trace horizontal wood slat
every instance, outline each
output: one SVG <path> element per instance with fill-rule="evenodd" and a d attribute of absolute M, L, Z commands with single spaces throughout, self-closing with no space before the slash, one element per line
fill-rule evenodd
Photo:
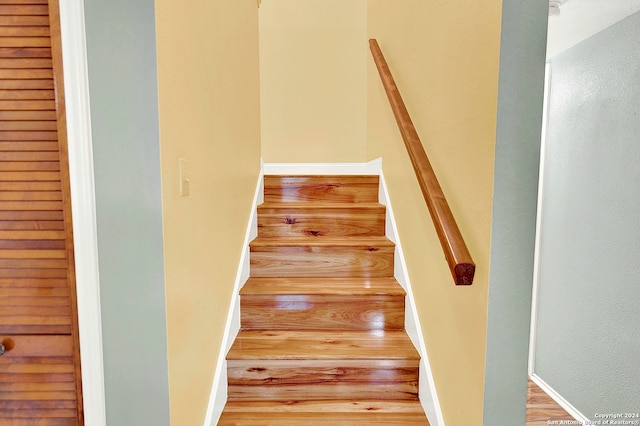
<path fill-rule="evenodd" d="M 22 211 L 35 210 L 62 210 L 62 203 L 59 201 L 0 201 L 0 210 L 18 210 Z M 21 237 L 17 237 L 18 234 L 13 234 L 12 239 L 22 239 Z M 45 238 L 48 239 L 59 239 L 59 235 L 56 234 L 55 237 Z M 12 234 L 3 234 L 7 237 Z M 0 171 L 0 175 L 5 174 Z M 54 235 L 53 233 L 48 235 Z M 25 238 L 31 238 L 30 236 Z"/>
<path fill-rule="evenodd" d="M 54 100 L 0 100 L 0 110 L 7 111 L 43 110 L 55 110 L 55 104 Z M 47 70 L 27 70 L 23 72 L 37 79 L 46 77 Z M 7 78 L 5 74 L 9 74 L 4 70 L 0 70 L 0 79 Z"/>
<path fill-rule="evenodd" d="M 45 47 L 50 45 L 50 37 L 0 37 L 0 47 Z"/>
<path fill-rule="evenodd" d="M 65 297 L 54 297 L 50 296 L 36 297 L 16 297 L 12 298 L 12 301 L 4 300 L 0 300 L 0 306 L 13 306 L 17 305 L 22 306 L 69 306 L 69 300 L 68 295 Z"/>
<path fill-rule="evenodd" d="M 69 315 L 58 316 L 50 315 L 42 315 L 38 316 L 30 315 L 21 316 L 17 315 L 18 316 L 0 316 L 0 329 L 3 334 L 8 332 L 4 331 L 5 327 L 14 328 L 23 325 L 45 326 L 54 325 L 70 325 L 70 319 Z M 58 331 L 57 334 L 61 334 Z"/>
<path fill-rule="evenodd" d="M 14 409 L 18 410 L 25 409 L 66 409 L 75 407 L 75 402 L 63 400 L 57 401 L 53 401 L 0 401 L 0 410 L 7 409 Z M 26 382 L 35 381 L 40 379 L 40 375 L 26 373 L 24 374 L 15 374 L 15 377 L 22 381 Z M 69 376 L 65 374 L 52 374 L 47 377 L 47 381 L 69 381 Z M 4 374 L 0 374 L 0 381 L 7 381 L 6 379 L 8 375 Z"/>
<path fill-rule="evenodd" d="M 0 331 L 8 335 L 16 335 L 20 334 L 31 335 L 68 335 L 72 333 L 71 319 L 68 316 L 68 321 L 64 324 L 37 324 L 33 325 L 25 324 L 14 324 L 7 326 Z"/>
<path fill-rule="evenodd" d="M 21 15 L 16 15 L 10 16 L 4 15 L 0 15 L 0 26 L 49 26 L 49 20 L 47 16 Z"/>
<path fill-rule="evenodd" d="M 27 250 L 12 250 L 0 249 L 0 259 L 66 259 L 66 250 L 39 250 L 35 249 Z M 40 230 L 35 232 L 41 232 Z M 0 292 L 1 295 L 1 289 Z"/>
<path fill-rule="evenodd" d="M 7 239 L 5 240 L 0 240 L 0 249 L 5 250 L 15 250 L 46 249 L 66 249 L 65 240 L 11 240 Z"/>
<path fill-rule="evenodd" d="M 61 192 L 57 191 L 39 192 L 33 191 L 27 192 L 7 191 L 5 192 L 0 192 L 0 201 L 24 201 L 28 202 L 43 201 L 61 201 L 62 197 Z M 47 169 L 50 167 L 40 167 L 34 168 L 22 166 L 17 167 L 21 169 L 27 169 L 37 170 L 38 168 Z M 50 169 L 59 169 L 58 165 L 54 164 Z M 47 165 L 50 163 L 35 163 L 38 164 Z M 4 169 L 0 164 L 0 170 Z"/>
<path fill-rule="evenodd" d="M 60 163 L 56 161 L 57 162 L 4 162 L 0 161 L 0 172 L 9 171 L 60 171 Z M 54 199 L 57 200 L 61 199 L 59 195 L 54 198 L 50 195 L 43 195 L 47 193 L 41 193 L 43 198 L 37 198 L 37 195 L 25 195 L 25 198 L 15 197 L 13 196 L 9 198 L 2 198 L 2 193 L 0 193 L 0 200 L 4 199 L 7 200 L 31 200 L 35 199 L 44 200 L 50 200 Z"/>
<path fill-rule="evenodd" d="M 53 90 L 0 90 L 0 99 L 8 101 L 9 100 L 55 100 L 55 94 Z"/>
<path fill-rule="evenodd" d="M 51 47 L 0 47 L 0 58 L 52 58 Z M 2 23 L 4 17 L 0 16 L 0 25 L 4 25 Z"/>
<path fill-rule="evenodd" d="M 41 220 L 46 221 L 63 221 L 63 216 L 61 211 L 0 211 L 0 221 L 8 221 L 6 220 L 14 221 L 37 221 Z M 8 227 L 2 229 L 9 229 Z"/>
<path fill-rule="evenodd" d="M 48 268 L 54 269 L 57 268 L 66 268 L 68 265 L 66 259 L 31 259 L 27 258 L 11 259 L 6 259 L 0 258 L 0 269 L 11 268 L 35 269 Z"/>
<path fill-rule="evenodd" d="M 0 131 L 0 140 L 5 141 L 57 141 L 57 131 Z"/>
<path fill-rule="evenodd" d="M 0 220 L 0 230 L 64 230 L 64 222 L 52 220 L 48 221 L 36 220 L 26 221 L 14 220 L 10 221 L 4 220 Z"/>
<path fill-rule="evenodd" d="M 18 4 L 39 5 L 46 5 L 48 4 L 48 0 L 0 0 L 0 5 L 11 4 L 17 5 Z"/>
<path fill-rule="evenodd" d="M 0 131 L 57 131 L 57 124 L 55 120 L 43 120 L 42 118 L 45 114 L 36 110 L 35 112 L 40 114 L 40 118 L 32 119 L 27 119 L 28 115 L 24 115 L 22 120 L 3 120 L 0 116 Z M 21 161 L 10 157 L 2 156 L 0 161 Z M 55 160 L 58 160 L 56 156 Z"/>
<path fill-rule="evenodd" d="M 2 230 L 4 231 L 0 231 L 0 239 L 9 240 L 26 240 L 30 239 L 37 240 L 59 240 L 64 239 L 65 233 L 61 230 L 42 230 L 32 231 L 26 230 L 6 231 Z M 0 206 L 3 204 L 0 202 Z M 37 204 L 43 204 L 42 202 Z"/>
<path fill-rule="evenodd" d="M 46 410 L 32 409 L 15 409 L 4 414 L 5 417 L 10 417 L 14 419 L 30 419 L 34 417 L 39 418 L 71 418 L 76 414 L 75 409 L 50 409 Z M 55 386 L 52 384 L 44 385 L 50 387 Z M 34 388 L 35 391 L 42 391 L 42 390 L 36 389 Z M 69 384 L 65 384 L 65 388 L 69 386 Z M 42 389 L 47 390 L 49 389 Z"/>
<path fill-rule="evenodd" d="M 70 321 L 69 314 L 67 307 L 63 306 L 8 306 L 3 308 L 2 316 L 3 318 L 16 316 L 14 317 L 65 317 L 67 325 Z"/>
<path fill-rule="evenodd" d="M 38 278 L 42 279 L 47 278 L 67 278 L 67 269 L 17 269 L 9 268 L 7 269 L 0 269 L 0 276 L 7 278 Z"/>
<path fill-rule="evenodd" d="M 29 90 L 40 90 L 53 89 L 53 81 L 44 79 L 39 80 L 0 80 L 0 89 Z M 29 112 L 11 111 L 0 111 L 0 120 L 7 120 L 7 116 L 10 114 L 21 114 L 25 115 L 30 113 Z M 45 118 L 48 120 L 55 120 L 55 110 L 51 118 Z M 17 119 L 21 121 L 21 118 Z"/>
<path fill-rule="evenodd" d="M 27 141 L 16 142 L 14 141 L 0 141 L 0 152 L 11 152 L 9 151 L 18 152 L 34 151 L 45 152 L 49 151 L 58 153 L 58 142 Z"/>
<path fill-rule="evenodd" d="M 43 68 L 45 69 L 34 69 L 30 68 L 28 69 L 0 69 L 0 78 L 8 80 L 25 80 L 42 79 L 46 79 L 53 78 L 53 73 L 51 69 Z"/>
<path fill-rule="evenodd" d="M 65 418 L 44 418 L 40 415 L 35 415 L 34 418 L 25 419 L 15 418 L 9 418 L 3 419 L 3 426 L 76 426 L 79 424 L 77 419 Z"/>
<path fill-rule="evenodd" d="M 66 279 L 28 279 L 10 278 L 0 277 L 0 288 L 11 288 L 15 287 L 26 288 L 41 288 L 39 287 L 54 288 L 62 287 L 66 288 L 68 284 Z"/>
<path fill-rule="evenodd" d="M 29 182 L 36 181 L 60 181 L 60 172 L 0 172 L 0 181 L 25 181 Z M 59 208 L 43 208 L 53 210 Z M 20 208 L 15 208 L 16 210 L 20 210 Z"/>
<path fill-rule="evenodd" d="M 49 356 L 34 356 L 29 359 L 30 363 L 25 362 L 24 360 L 19 358 L 9 359 L 9 357 L 3 359 L 4 361 L 0 359 L 0 373 L 37 374 L 47 373 L 60 374 L 72 373 L 74 371 L 72 366 L 68 365 L 69 357 L 60 357 L 53 358 Z M 6 338 L 2 340 L 6 342 Z M 10 338 L 16 336 L 9 336 Z M 45 336 L 37 336 L 41 337 Z"/>
<path fill-rule="evenodd" d="M 0 111 L 0 122 L 12 121 L 37 122 L 48 123 L 44 125 L 50 126 L 49 122 L 56 122 L 56 111 L 26 111 Z M 36 83 L 47 80 L 30 80 L 27 82 Z M 45 87 L 45 89 L 49 89 L 49 87 Z M 39 86 L 37 89 L 41 89 Z"/>
<path fill-rule="evenodd" d="M 0 15 L 5 16 L 27 15 L 36 16 L 48 16 L 48 4 L 13 4 L 9 3 L 3 5 L 0 8 Z"/>
<path fill-rule="evenodd" d="M 48 26 L 7 26 L 0 29 L 0 36 L 5 37 L 50 37 L 50 30 Z"/>

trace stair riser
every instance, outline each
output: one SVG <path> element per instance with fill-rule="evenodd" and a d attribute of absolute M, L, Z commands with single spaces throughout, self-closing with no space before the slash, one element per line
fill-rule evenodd
<path fill-rule="evenodd" d="M 250 274 L 255 277 L 392 277 L 394 272 L 394 248 L 390 246 L 380 247 L 294 247 L 280 246 L 276 247 L 262 246 L 260 247 L 251 247 L 250 262 Z"/>
<path fill-rule="evenodd" d="M 348 202 L 378 202 L 379 176 L 342 176 L 338 177 L 332 176 L 264 176 L 264 202 L 299 202 L 303 201 L 343 203 Z"/>
<path fill-rule="evenodd" d="M 268 425 L 274 426 L 278 425 L 285 426 L 360 426 L 364 425 L 371 426 L 379 425 L 386 426 L 429 425 L 424 413 L 365 413 L 337 413 L 322 411 L 324 412 L 300 413 L 259 413 L 225 412 L 220 419 L 218 426 L 245 426 Z"/>
<path fill-rule="evenodd" d="M 313 214 L 296 212 L 264 213 L 258 211 L 258 235 L 262 237 L 306 237 L 327 236 L 331 237 L 338 236 L 385 236 L 385 211 L 345 215 L 339 213 L 325 213 Z"/>
<path fill-rule="evenodd" d="M 228 400 L 254 399 L 269 400 L 290 399 L 294 400 L 359 399 L 371 399 L 416 400 L 418 392 L 418 367 L 417 362 L 398 361 L 396 367 L 389 365 L 382 367 L 372 365 L 367 367 L 367 361 L 360 360 L 356 362 L 340 361 L 317 363 L 312 366 L 303 361 L 274 361 L 263 360 L 259 361 L 228 361 Z"/>
<path fill-rule="evenodd" d="M 379 296 L 309 295 L 241 295 L 241 328 L 246 329 L 342 329 L 361 330 L 404 329 L 404 316 L 405 300 L 404 296 L 383 295 Z"/>

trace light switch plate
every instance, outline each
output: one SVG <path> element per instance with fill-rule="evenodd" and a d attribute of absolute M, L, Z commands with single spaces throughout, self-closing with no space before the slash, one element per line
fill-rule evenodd
<path fill-rule="evenodd" d="M 179 161 L 179 175 L 180 183 L 179 190 L 180 196 L 188 196 L 190 193 L 190 180 L 188 170 L 188 160 L 181 158 Z"/>

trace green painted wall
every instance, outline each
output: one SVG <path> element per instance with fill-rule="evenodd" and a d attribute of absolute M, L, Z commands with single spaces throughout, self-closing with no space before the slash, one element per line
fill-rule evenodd
<path fill-rule="evenodd" d="M 109 1 L 85 0 L 85 10 L 96 195 L 103 346 L 107 424 L 120 426 L 169 425 L 169 418 L 163 249 L 155 43 L 154 0 L 115 0 Z"/>
<path fill-rule="evenodd" d="M 535 0 L 503 0 L 497 125 L 496 130 L 493 209 L 485 374 L 483 425 L 508 426 L 525 424 L 528 352 L 539 161 L 543 94 L 548 2 Z"/>
<path fill-rule="evenodd" d="M 596 414 L 637 412 L 640 407 L 640 311 L 637 304 L 640 299 L 638 280 L 640 273 L 640 142 L 640 13 L 636 13 L 551 59 L 551 80 L 541 225 L 538 313 L 534 372 L 590 420 L 602 420 Z"/>

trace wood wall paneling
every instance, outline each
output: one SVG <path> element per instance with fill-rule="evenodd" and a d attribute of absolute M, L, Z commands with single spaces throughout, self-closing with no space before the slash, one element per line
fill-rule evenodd
<path fill-rule="evenodd" d="M 83 424 L 73 254 L 73 241 L 71 216 L 59 20 L 57 0 L 0 0 L 0 340 L 6 351 L 0 358 L 0 424 L 19 425 L 23 424 L 72 425 Z"/>

